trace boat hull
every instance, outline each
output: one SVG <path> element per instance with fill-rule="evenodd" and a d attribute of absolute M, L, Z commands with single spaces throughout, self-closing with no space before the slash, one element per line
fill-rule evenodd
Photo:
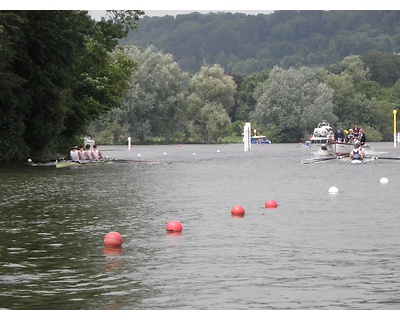
<path fill-rule="evenodd" d="M 313 137 L 310 139 L 310 143 L 313 145 L 320 145 L 328 143 L 329 139 L 330 138 L 324 137 L 320 137 L 322 138 L 317 137 Z"/>
<path fill-rule="evenodd" d="M 333 130 L 331 126 L 324 119 L 316 128 L 315 127 L 312 135 L 311 135 L 309 139 L 311 144 L 314 145 L 320 145 L 328 143 L 329 141 L 333 139 Z"/>
<path fill-rule="evenodd" d="M 321 145 L 321 149 L 326 152 L 330 155 L 334 156 L 349 155 L 352 150 L 353 150 L 355 144 L 349 143 L 329 142 L 328 143 Z M 361 147 L 365 150 L 365 149 L 369 149 L 369 145 L 365 145 Z"/>
<path fill-rule="evenodd" d="M 56 165 L 56 168 L 78 167 L 85 166 L 93 166 L 100 165 L 106 163 L 112 163 L 112 161 L 91 161 L 83 162 L 67 161 L 63 161 L 61 162 L 56 162 L 55 167 Z"/>
<path fill-rule="evenodd" d="M 270 140 L 265 137 L 267 136 L 252 136 L 251 139 L 251 144 L 268 144 L 272 142 Z"/>

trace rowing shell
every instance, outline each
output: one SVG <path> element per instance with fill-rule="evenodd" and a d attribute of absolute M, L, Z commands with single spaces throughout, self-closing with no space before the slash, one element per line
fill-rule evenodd
<path fill-rule="evenodd" d="M 76 167 L 85 166 L 92 166 L 107 163 L 112 163 L 112 161 L 94 161 L 82 162 L 70 161 L 66 161 L 58 162 L 58 160 L 55 164 L 56 168 Z"/>
<path fill-rule="evenodd" d="M 355 165 L 362 164 L 363 164 L 364 160 L 356 159 L 352 159 L 351 162 L 353 164 L 357 164 Z"/>
<path fill-rule="evenodd" d="M 365 158 L 361 160 L 359 159 L 355 159 L 351 160 L 351 163 L 354 164 L 363 164 L 379 159 L 376 157 L 372 157 L 370 158 Z"/>

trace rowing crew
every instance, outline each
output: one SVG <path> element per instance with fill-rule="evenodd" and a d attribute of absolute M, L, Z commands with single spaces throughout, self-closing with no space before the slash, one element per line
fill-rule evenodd
<path fill-rule="evenodd" d="M 101 151 L 97 149 L 97 145 L 93 145 L 93 149 L 91 151 L 91 147 L 90 144 L 87 144 L 85 149 L 83 145 L 79 145 L 79 149 L 78 151 L 77 146 L 73 146 L 70 152 L 70 157 L 71 161 L 77 162 L 88 161 L 96 161 L 103 160 L 103 157 Z"/>
<path fill-rule="evenodd" d="M 362 147 L 361 146 L 360 142 L 357 142 L 354 146 L 353 150 L 351 151 L 349 157 L 350 155 L 350 160 L 363 160 L 365 156 L 365 153 Z"/>

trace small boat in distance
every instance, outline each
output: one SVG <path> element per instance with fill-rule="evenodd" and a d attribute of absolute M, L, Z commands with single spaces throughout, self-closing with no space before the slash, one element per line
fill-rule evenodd
<path fill-rule="evenodd" d="M 322 120 L 314 130 L 312 135 L 309 140 L 311 144 L 324 144 L 328 143 L 329 140 L 333 139 L 333 134 L 334 136 L 333 129 L 329 123 L 324 120 Z"/>
<path fill-rule="evenodd" d="M 86 146 L 88 143 L 92 149 L 94 147 L 92 146 L 96 143 L 95 142 L 92 138 L 93 137 L 88 136 L 85 136 L 83 139 L 83 143 L 85 143 L 82 145 Z"/>
<path fill-rule="evenodd" d="M 251 137 L 251 143 L 254 144 L 267 144 L 271 143 L 271 140 L 267 139 L 267 137 L 262 135 L 256 135 Z"/>

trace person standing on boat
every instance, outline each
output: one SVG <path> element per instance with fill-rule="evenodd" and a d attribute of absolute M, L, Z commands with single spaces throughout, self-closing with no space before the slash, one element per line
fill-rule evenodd
<path fill-rule="evenodd" d="M 358 137 L 360 129 L 358 125 L 359 124 L 355 124 L 354 126 L 354 130 L 353 128 L 355 138 L 356 138 L 360 139 Z"/>
<path fill-rule="evenodd" d="M 93 159 L 94 161 L 103 160 L 103 157 L 101 151 L 97 149 L 97 145 L 95 144 L 94 143 L 92 151 Z"/>
<path fill-rule="evenodd" d="M 71 161 L 78 162 L 80 161 L 80 155 L 77 149 L 77 146 L 73 146 L 70 152 L 70 157 Z"/>
<path fill-rule="evenodd" d="M 341 130 L 339 126 L 338 125 L 337 129 L 334 134 L 334 140 L 337 142 L 344 142 L 345 136 L 344 137 L 344 132 Z"/>
<path fill-rule="evenodd" d="M 357 142 L 354 147 L 352 151 L 350 153 L 350 160 L 356 159 L 359 160 L 363 160 L 365 156 L 365 154 L 361 147 L 359 142 Z"/>
<path fill-rule="evenodd" d="M 361 145 L 364 145 L 366 142 L 366 137 L 361 128 L 359 131 L 358 137 L 358 141 L 359 140 Z"/>
<path fill-rule="evenodd" d="M 346 138 L 346 142 L 349 143 L 353 143 L 354 141 L 354 136 L 353 129 L 349 129 L 349 132 Z"/>

